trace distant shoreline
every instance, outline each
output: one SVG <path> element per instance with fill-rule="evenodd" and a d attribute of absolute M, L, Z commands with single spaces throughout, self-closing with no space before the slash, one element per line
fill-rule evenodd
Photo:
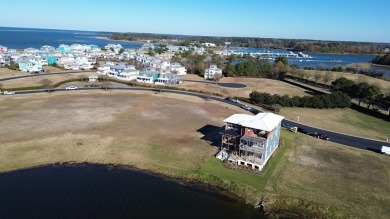
<path fill-rule="evenodd" d="M 147 43 L 142 41 L 137 41 L 121 40 L 114 40 L 108 37 L 101 37 L 97 36 L 99 37 L 95 37 L 95 39 L 105 40 L 108 41 L 119 42 L 134 43 L 138 43 L 142 44 Z"/>

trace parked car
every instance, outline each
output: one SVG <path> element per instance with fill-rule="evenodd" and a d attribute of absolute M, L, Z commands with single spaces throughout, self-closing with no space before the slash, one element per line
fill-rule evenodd
<path fill-rule="evenodd" d="M 282 125 L 280 126 L 287 128 L 287 129 L 291 128 L 291 125 L 286 123 L 282 123 Z"/>
<path fill-rule="evenodd" d="M 326 135 L 322 133 L 315 132 L 311 134 L 310 135 L 316 138 L 318 138 L 324 140 L 330 140 L 330 138 Z"/>
<path fill-rule="evenodd" d="M 249 110 L 253 109 L 249 106 L 247 105 L 242 105 L 241 108 L 242 108 L 249 111 Z"/>
<path fill-rule="evenodd" d="M 1 94 L 6 95 L 12 95 L 16 93 L 13 91 L 3 91 L 3 93 Z"/>
<path fill-rule="evenodd" d="M 75 90 L 79 88 L 75 86 L 69 86 L 65 88 L 67 89 L 65 90 Z"/>

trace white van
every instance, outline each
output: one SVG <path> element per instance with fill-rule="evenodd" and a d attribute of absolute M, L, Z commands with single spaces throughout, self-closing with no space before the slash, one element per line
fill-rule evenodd
<path fill-rule="evenodd" d="M 382 146 L 381 151 L 382 153 L 386 155 L 390 155 L 390 147 L 386 146 Z"/>

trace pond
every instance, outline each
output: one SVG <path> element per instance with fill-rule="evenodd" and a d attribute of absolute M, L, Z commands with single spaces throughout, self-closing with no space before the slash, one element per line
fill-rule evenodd
<path fill-rule="evenodd" d="M 0 214 L 2 218 L 198 218 L 265 218 L 262 211 L 232 199 L 207 186 L 187 183 L 161 176 L 129 168 L 90 164 L 66 165 L 52 165 L 0 174 Z"/>

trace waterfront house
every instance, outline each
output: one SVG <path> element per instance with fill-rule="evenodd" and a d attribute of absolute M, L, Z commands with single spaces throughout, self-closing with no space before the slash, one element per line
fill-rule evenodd
<path fill-rule="evenodd" d="M 228 161 L 238 165 L 243 165 L 256 170 L 261 170 L 278 146 L 279 145 L 281 122 L 285 117 L 271 113 L 260 113 L 256 115 L 235 114 L 225 119 L 225 129 L 219 133 L 222 135 L 221 151 L 216 157 L 221 157 L 220 155 L 224 153 L 228 153 Z"/>
<path fill-rule="evenodd" d="M 62 52 L 63 53 L 67 53 L 71 51 L 69 50 L 71 50 L 69 45 L 64 44 L 60 44 L 58 48 L 58 50 Z"/>
<path fill-rule="evenodd" d="M 47 52 L 52 52 L 56 50 L 53 46 L 45 45 L 41 47 L 40 50 L 40 51 Z"/>
<path fill-rule="evenodd" d="M 24 48 L 24 53 L 28 54 L 32 54 L 40 52 L 38 51 L 40 50 L 33 48 L 26 48 L 25 50 Z"/>
<path fill-rule="evenodd" d="M 8 48 L 4 46 L 0 45 L 0 51 L 1 53 L 6 52 L 7 52 Z"/>
<path fill-rule="evenodd" d="M 221 74 L 222 76 L 222 69 L 220 69 L 216 66 L 218 65 L 210 65 L 210 68 L 206 69 L 204 74 L 204 78 L 207 79 L 214 79 L 214 75 L 217 74 Z"/>
<path fill-rule="evenodd" d="M 136 79 L 138 83 L 139 82 L 150 83 L 152 84 L 155 83 L 155 82 L 158 78 L 160 74 L 160 72 L 154 71 L 142 71 L 144 72 L 140 72 Z"/>

